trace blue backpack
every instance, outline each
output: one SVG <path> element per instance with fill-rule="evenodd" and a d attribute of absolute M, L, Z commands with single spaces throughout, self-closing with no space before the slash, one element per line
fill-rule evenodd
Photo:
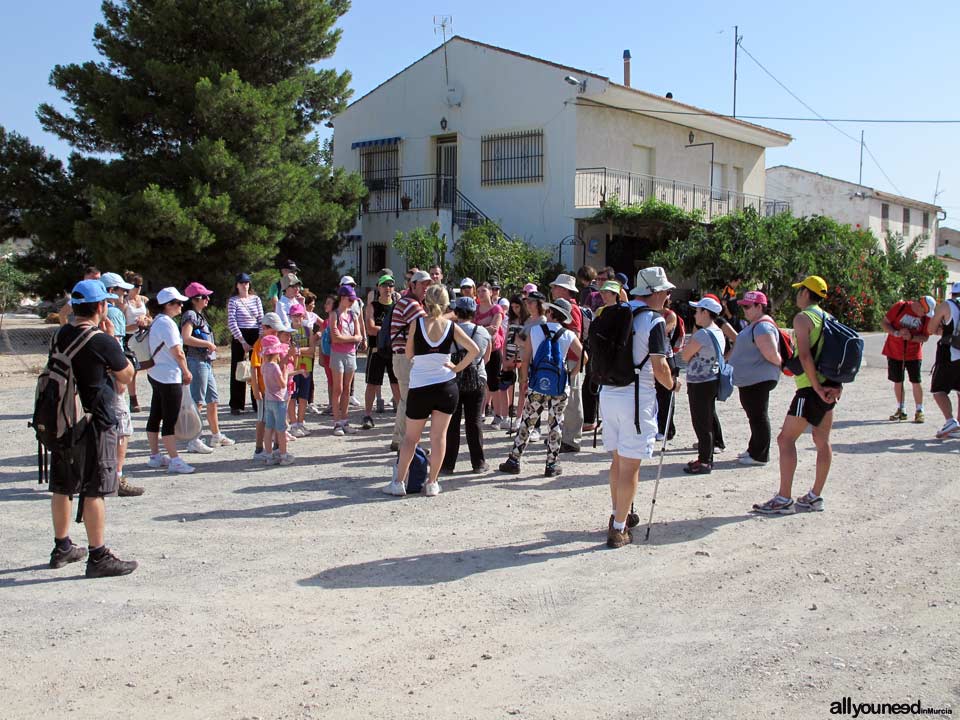
<path fill-rule="evenodd" d="M 545 324 L 541 324 L 541 329 L 544 335 L 531 364 L 528 386 L 530 391 L 550 396 L 559 396 L 565 393 L 567 382 L 567 375 L 564 358 L 560 350 L 558 339 L 566 330 L 562 327 L 551 333 Z"/>
<path fill-rule="evenodd" d="M 718 375 L 719 383 L 717 399 L 720 401 L 725 401 L 732 395 L 734 387 L 733 378 L 733 366 L 726 363 L 720 346 L 713 333 L 708 331 L 708 333 L 714 346 L 719 366 L 719 370 Z"/>
<path fill-rule="evenodd" d="M 415 494 L 421 492 L 422 488 L 426 484 L 429 473 L 429 457 L 425 451 L 418 445 L 415 450 L 408 472 L 406 490 L 408 494 Z M 399 452 L 397 460 L 394 464 L 393 469 L 393 479 L 396 480 L 397 474 L 397 466 L 399 459 Z"/>

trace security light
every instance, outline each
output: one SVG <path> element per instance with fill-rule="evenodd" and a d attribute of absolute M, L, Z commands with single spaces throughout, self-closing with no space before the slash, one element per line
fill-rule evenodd
<path fill-rule="evenodd" d="M 565 82 L 571 85 L 576 86 L 580 85 L 580 81 L 575 77 L 571 75 L 567 75 L 564 79 Z"/>

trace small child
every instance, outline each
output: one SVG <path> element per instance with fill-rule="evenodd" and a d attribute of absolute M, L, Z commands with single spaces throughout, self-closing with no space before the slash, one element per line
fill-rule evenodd
<path fill-rule="evenodd" d="M 264 445 L 265 464 L 290 465 L 294 459 L 287 451 L 286 415 L 288 371 L 285 363 L 289 348 L 275 336 L 264 336 L 261 340 L 263 363 L 261 369 L 265 386 L 263 403 L 264 407 L 263 415 L 265 428 Z M 266 450 L 272 447 L 275 440 L 280 450 L 271 453 Z"/>
<path fill-rule="evenodd" d="M 296 304 L 288 310 L 293 328 L 292 341 L 299 351 L 299 356 L 292 375 L 293 386 L 288 414 L 291 421 L 290 433 L 297 437 L 303 437 L 310 434 L 305 422 L 305 415 L 308 403 L 313 393 L 313 372 L 314 342 L 312 329 L 305 322 L 307 312 L 304 305 Z"/>

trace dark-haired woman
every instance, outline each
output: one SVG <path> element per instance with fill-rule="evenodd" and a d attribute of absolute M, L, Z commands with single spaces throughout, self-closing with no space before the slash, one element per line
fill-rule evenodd
<path fill-rule="evenodd" d="M 249 360 L 252 348 L 259 337 L 261 320 L 264 314 L 261 299 L 251 292 L 251 277 L 246 273 L 239 273 L 235 279 L 235 293 L 228 299 L 227 310 L 227 325 L 232 337 L 231 347 L 230 394 L 229 403 L 231 415 L 240 415 L 245 407 L 245 399 L 248 383 L 236 380 L 236 367 L 241 360 Z M 256 400 L 251 395 L 251 404 L 255 413 L 257 409 Z"/>
<path fill-rule="evenodd" d="M 722 311 L 721 303 L 710 297 L 689 304 L 696 309 L 695 320 L 698 329 L 691 337 L 682 351 L 682 358 L 687 364 L 687 386 L 692 424 L 698 440 L 698 459 L 688 463 L 683 471 L 689 474 L 709 474 L 713 469 L 715 430 L 717 425 L 716 404 L 719 387 L 719 359 L 723 351 L 724 336 L 715 321 Z"/>

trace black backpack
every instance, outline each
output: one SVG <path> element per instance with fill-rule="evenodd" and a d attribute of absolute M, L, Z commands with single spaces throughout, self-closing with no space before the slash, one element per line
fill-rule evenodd
<path fill-rule="evenodd" d="M 392 322 L 393 313 L 396 307 L 396 302 L 394 302 L 389 311 L 385 313 L 377 336 L 376 351 L 385 355 L 392 353 L 392 342 L 404 332 L 403 329 L 395 335 L 391 337 L 390 330 Z"/>
<path fill-rule="evenodd" d="M 590 325 L 589 338 L 592 362 L 592 371 L 597 382 L 605 386 L 623 387 L 633 384 L 636 380 L 638 370 L 642 369 L 649 358 L 649 353 L 638 366 L 633 364 L 632 343 L 634 334 L 633 319 L 644 312 L 660 313 L 647 305 L 634 308 L 625 303 L 606 307 Z"/>
<path fill-rule="evenodd" d="M 457 376 L 458 387 L 461 392 L 465 392 L 472 393 L 480 391 L 484 386 L 479 373 L 478 360 L 475 361 L 463 369 Z M 466 350 L 455 343 L 455 348 L 451 355 L 451 362 L 455 365 L 459 364 L 466 356 Z M 469 337 L 472 341 L 479 326 L 475 324 L 474 328 Z"/>

